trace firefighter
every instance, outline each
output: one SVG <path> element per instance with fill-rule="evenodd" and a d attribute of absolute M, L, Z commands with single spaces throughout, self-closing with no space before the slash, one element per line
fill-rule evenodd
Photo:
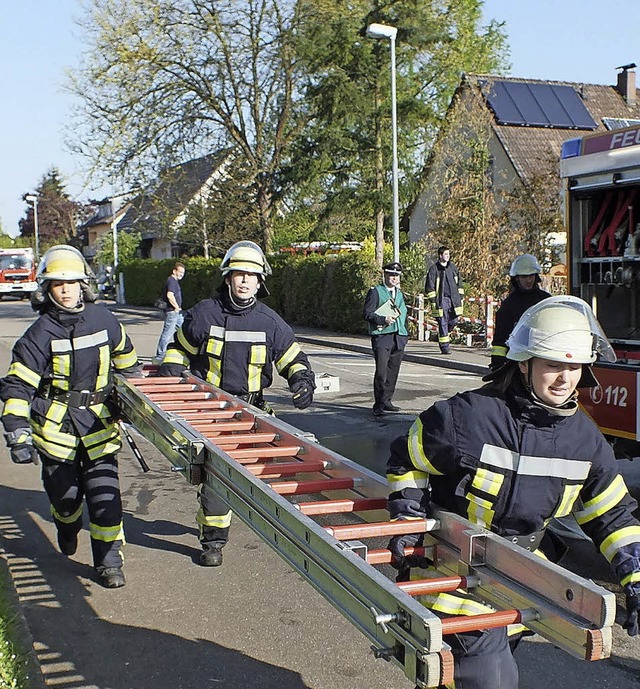
<path fill-rule="evenodd" d="M 368 324 L 375 364 L 373 415 L 382 416 L 387 412 L 398 412 L 401 408 L 391 403 L 395 389 L 404 351 L 408 341 L 407 320 L 407 309 L 400 286 L 402 267 L 399 262 L 392 262 L 383 266 L 383 283 L 370 289 L 366 295 L 363 314 Z"/>
<path fill-rule="evenodd" d="M 515 258 L 511 265 L 509 273 L 510 279 L 510 294 L 502 303 L 496 314 L 494 335 L 492 344 L 490 368 L 494 370 L 506 363 L 507 348 L 506 343 L 508 337 L 522 314 L 533 305 L 551 296 L 548 292 L 541 289 L 539 285 L 541 281 L 540 276 L 541 268 L 536 257 L 530 254 L 523 254 Z"/>
<path fill-rule="evenodd" d="M 187 367 L 194 374 L 261 409 L 271 411 L 262 392 L 272 384 L 273 364 L 281 376 L 286 379 L 296 408 L 305 409 L 312 403 L 315 386 L 314 376 L 307 358 L 296 341 L 293 331 L 278 314 L 257 299 L 268 294 L 264 281 L 271 269 L 260 247 L 251 241 L 239 241 L 229 248 L 221 263 L 222 281 L 215 296 L 201 301 L 188 311 L 167 352 L 158 372 L 159 376 L 179 376 Z M 202 548 L 199 561 L 202 566 L 213 567 L 222 565 L 222 549 L 228 539 L 231 515 L 226 503 L 199 487 L 200 508 L 196 520 L 200 526 L 200 541 Z"/>
<path fill-rule="evenodd" d="M 462 300 L 464 296 L 464 288 L 457 268 L 450 258 L 450 249 L 444 245 L 438 248 L 438 260 L 429 268 L 425 283 L 425 296 L 431 303 L 431 311 L 438 324 L 438 342 L 441 353 L 447 355 L 451 353 L 450 346 L 450 333 L 457 320 L 463 313 L 463 307 Z"/>
<path fill-rule="evenodd" d="M 578 406 L 577 387 L 592 387 L 596 382 L 590 366 L 599 354 L 606 361 L 615 361 L 615 355 L 588 305 L 576 297 L 550 297 L 525 311 L 508 340 L 508 364 L 488 375 L 488 385 L 436 403 L 418 417 L 406 436 L 393 441 L 387 469 L 390 490 L 389 509 L 393 520 L 425 518 L 432 502 L 525 547 L 553 557 L 555 542 L 545 530 L 551 518 L 566 516 L 574 509 L 577 521 L 611 565 L 626 594 L 627 616 L 623 625 L 631 636 L 637 635 L 640 594 L 640 524 L 631 514 L 637 506 L 618 471 L 613 451 L 597 427 Z M 444 636 L 454 653 L 456 685 L 471 689 L 515 689 L 518 685 L 518 672 L 505 628 Z M 423 597 L 423 603 L 442 616 L 488 612 L 487 606 L 461 593 L 443 593 Z M 410 566 L 428 565 L 405 557 L 404 547 L 420 544 L 422 535 L 395 536 L 388 545 L 404 579 Z"/>
<path fill-rule="evenodd" d="M 87 502 L 93 561 L 99 583 L 107 588 L 118 588 L 125 585 L 121 548 L 124 543 L 121 500 L 116 454 L 122 446 L 112 397 L 113 371 L 128 374 L 137 371 L 137 357 L 133 346 L 123 327 L 104 305 L 92 303 L 96 298 L 89 286 L 91 272 L 80 252 L 66 244 L 48 249 L 39 265 L 37 276 L 38 287 L 32 296 L 32 307 L 41 315 L 13 346 L 12 361 L 6 377 L 0 381 L 0 397 L 4 403 L 2 420 L 11 457 L 16 464 L 41 463 L 44 488 L 49 499 L 59 547 L 63 554 L 70 557 L 76 552 L 79 532 L 83 524 L 83 498 Z"/>

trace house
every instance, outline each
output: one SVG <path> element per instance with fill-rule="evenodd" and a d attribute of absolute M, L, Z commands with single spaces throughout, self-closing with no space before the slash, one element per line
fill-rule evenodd
<path fill-rule="evenodd" d="M 640 122 L 640 100 L 636 85 L 635 63 L 620 68 L 616 86 L 525 79 L 487 75 L 465 75 L 452 100 L 441 135 L 433 148 L 427 164 L 423 191 L 408 210 L 405 220 L 410 241 L 415 242 L 428 235 L 431 213 L 437 197 L 431 190 L 441 188 L 443 172 L 447 165 L 451 146 L 462 139 L 460 129 L 465 126 L 465 118 L 456 117 L 462 113 L 475 113 L 489 124 L 487 139 L 494 195 L 499 206 L 505 192 L 530 181 L 533 176 L 548 173 L 550 161 L 558 161 L 563 141 L 594 132 L 624 127 Z M 552 173 L 548 181 L 559 189 L 559 179 Z M 447 121 L 460 122 L 460 125 L 446 126 Z"/>
<path fill-rule="evenodd" d="M 230 157 L 229 151 L 220 151 L 165 169 L 145 191 L 123 204 L 115 213 L 115 222 L 118 232 L 135 231 L 141 233 L 140 253 L 143 258 L 159 259 L 176 257 L 182 254 L 176 235 L 179 229 L 185 222 L 189 211 L 194 205 L 205 203 L 209 192 L 222 177 Z M 86 239 L 84 253 L 90 259 L 95 256 L 99 239 L 107 232 L 112 232 L 114 222 L 111 200 L 99 205 L 97 213 L 80 228 Z"/>

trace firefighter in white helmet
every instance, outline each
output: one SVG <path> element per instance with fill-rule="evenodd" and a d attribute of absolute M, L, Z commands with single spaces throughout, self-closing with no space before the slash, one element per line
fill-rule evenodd
<path fill-rule="evenodd" d="M 573 511 L 579 524 L 610 564 L 626 594 L 627 616 L 623 625 L 631 636 L 637 636 L 640 593 L 640 524 L 632 514 L 637 506 L 619 473 L 612 449 L 593 422 L 579 409 L 577 388 L 596 384 L 590 366 L 598 358 L 615 362 L 614 353 L 587 303 L 575 297 L 551 297 L 529 308 L 518 321 L 508 341 L 508 364 L 486 376 L 486 386 L 440 401 L 421 414 L 406 435 L 393 441 L 387 468 L 390 513 L 393 520 L 407 520 L 427 517 L 431 501 L 528 549 L 538 551 L 556 562 L 562 545 L 546 528 L 552 517 L 564 517 Z M 519 640 L 500 628 L 443 637 L 453 650 L 456 682 L 468 689 L 517 689 L 518 671 L 512 652 Z M 491 611 L 486 604 L 470 595 L 456 592 L 422 596 L 421 601 L 439 615 L 468 615 Z M 409 567 L 429 567 L 426 560 L 405 555 L 405 548 L 421 544 L 422 535 L 396 536 L 388 543 L 401 578 L 407 578 Z"/>
<path fill-rule="evenodd" d="M 536 257 L 530 254 L 524 254 L 516 257 L 512 263 L 509 271 L 510 281 L 510 293 L 503 301 L 496 314 L 494 334 L 492 344 L 490 369 L 494 370 L 506 363 L 507 339 L 520 317 L 527 309 L 552 295 L 540 288 L 540 274 L 542 269 Z"/>
<path fill-rule="evenodd" d="M 13 347 L 12 361 L 7 374 L 0 382 L 0 397 L 4 403 L 2 420 L 12 460 L 17 464 L 42 463 L 42 480 L 49 499 L 60 551 L 69 557 L 76 553 L 78 534 L 83 524 L 83 500 L 87 502 L 93 561 L 99 583 L 108 588 L 124 586 L 121 548 L 124 543 L 121 502 L 116 454 L 122 445 L 112 397 L 113 371 L 128 374 L 137 371 L 137 357 L 131 342 L 115 316 L 103 305 L 97 305 L 89 282 L 93 276 L 81 253 L 71 246 L 59 245 L 48 250 L 40 263 L 37 274 L 38 288 L 32 297 L 32 307 L 41 314 Z"/>
<path fill-rule="evenodd" d="M 159 375 L 174 376 L 188 368 L 196 375 L 261 409 L 270 411 L 262 392 L 271 385 L 274 365 L 277 371 L 287 382 L 297 408 L 304 409 L 312 403 L 315 385 L 313 372 L 290 327 L 277 313 L 259 301 L 259 297 L 268 295 L 264 280 L 272 271 L 260 247 L 252 241 L 240 241 L 229 248 L 221 263 L 222 281 L 215 296 L 201 301 L 188 311 L 169 348 L 159 369 Z M 196 518 L 200 526 L 200 564 L 204 566 L 219 566 L 222 562 L 222 548 L 228 540 L 231 512 L 222 500 L 201 489 L 199 493 L 200 509 Z"/>

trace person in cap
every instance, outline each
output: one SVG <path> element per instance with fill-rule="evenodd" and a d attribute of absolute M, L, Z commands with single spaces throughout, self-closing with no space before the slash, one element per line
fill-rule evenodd
<path fill-rule="evenodd" d="M 451 253 L 449 247 L 441 245 L 438 249 L 438 257 L 436 262 L 429 268 L 425 282 L 425 296 L 430 301 L 432 316 L 436 319 L 438 327 L 438 342 L 441 353 L 447 355 L 451 353 L 450 346 L 450 333 L 457 320 L 463 313 L 463 306 L 464 288 L 457 267 L 450 259 Z"/>
<path fill-rule="evenodd" d="M 515 258 L 511 265 L 509 273 L 510 279 L 510 294 L 502 303 L 496 314 L 494 336 L 492 342 L 490 369 L 494 370 L 506 363 L 507 345 L 507 339 L 520 317 L 527 309 L 552 295 L 540 288 L 540 276 L 541 268 L 536 257 L 530 254 L 524 254 Z"/>
<path fill-rule="evenodd" d="M 405 348 L 408 340 L 407 321 L 407 309 L 400 286 L 402 267 L 399 262 L 392 262 L 383 266 L 383 283 L 370 289 L 366 295 L 363 312 L 364 318 L 368 324 L 375 364 L 373 415 L 381 416 L 388 412 L 396 412 L 401 410 L 392 401 Z"/>
<path fill-rule="evenodd" d="M 51 503 L 51 511 L 61 552 L 69 557 L 75 554 L 83 521 L 83 500 L 87 503 L 93 563 L 99 583 L 108 588 L 119 588 L 125 584 L 121 549 L 124 544 L 121 498 L 116 455 L 122 445 L 113 395 L 113 372 L 130 376 L 138 373 L 138 363 L 134 348 L 122 325 L 104 305 L 97 304 L 89 282 L 93 276 L 81 253 L 71 246 L 59 245 L 47 250 L 39 266 L 37 276 L 38 287 L 32 296 L 32 306 L 40 315 L 15 344 L 8 373 L 0 382 L 0 398 L 4 403 L 2 419 L 12 461 L 17 464 L 41 463 L 44 488 Z"/>
<path fill-rule="evenodd" d="M 564 296 L 545 299 L 523 313 L 508 340 L 507 364 L 485 377 L 486 386 L 436 403 L 418 417 L 407 435 L 392 441 L 387 473 L 390 494 L 388 504 L 392 520 L 409 520 L 428 516 L 431 502 L 497 534 L 557 561 L 560 545 L 545 529 L 550 519 L 574 513 L 579 524 L 612 567 L 626 595 L 626 618 L 623 625 L 631 636 L 638 635 L 638 613 L 640 597 L 640 524 L 633 514 L 638 505 L 628 492 L 611 447 L 597 427 L 578 405 L 578 388 L 596 385 L 591 366 L 598 356 L 606 362 L 615 361 L 615 355 L 588 305 L 578 297 Z M 455 683 L 468 689 L 517 689 L 518 669 L 512 654 L 518 639 L 509 641 L 505 627 L 443 637 L 453 650 Z M 421 597 L 421 601 L 440 616 L 480 614 L 492 610 L 470 593 L 453 592 Z M 394 563 L 405 579 L 411 567 L 429 567 L 429 562 L 404 552 L 409 547 L 421 544 L 424 534 L 393 537 L 389 544 Z"/>
<path fill-rule="evenodd" d="M 186 313 L 183 324 L 179 327 L 158 371 L 159 376 L 177 376 L 187 369 L 199 377 L 263 410 L 272 411 L 262 392 L 272 384 L 274 364 L 277 372 L 287 381 L 295 408 L 305 409 L 312 403 L 316 380 L 306 355 L 302 351 L 289 325 L 274 311 L 259 301 L 259 297 L 269 295 L 264 280 L 272 271 L 260 247 L 252 241 L 239 241 L 229 248 L 221 263 L 222 281 L 215 296 L 201 301 Z M 201 565 L 212 567 L 222 565 L 222 549 L 228 540 L 231 514 L 225 502 L 201 488 L 199 492 L 200 507 L 196 519 L 200 527 L 200 542 L 202 549 L 199 560 Z"/>

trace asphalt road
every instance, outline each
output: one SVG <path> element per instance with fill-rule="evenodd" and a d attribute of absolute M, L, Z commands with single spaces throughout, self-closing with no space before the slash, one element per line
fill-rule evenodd
<path fill-rule="evenodd" d="M 0 448 L 0 537 L 48 686 L 70 689 L 202 689 L 255 687 L 259 689 L 412 689 L 398 668 L 373 658 L 366 640 L 245 526 L 235 519 L 223 567 L 212 571 L 195 565 L 198 549 L 195 521 L 195 489 L 169 471 L 169 465 L 149 443 L 139 442 L 152 471 L 143 475 L 127 449 L 121 454 L 121 479 L 125 511 L 127 587 L 119 590 L 104 590 L 93 581 L 87 532 L 82 533 L 78 554 L 68 560 L 54 549 L 55 535 L 36 468 L 13 466 L 4 448 Z M 318 395 L 313 407 L 300 413 L 292 409 L 285 386 L 276 383 L 270 398 L 282 419 L 314 434 L 325 445 L 377 471 L 383 471 L 389 441 L 406 430 L 417 413 L 437 399 L 478 385 L 477 376 L 415 364 L 403 364 L 396 399 L 403 411 L 377 420 L 371 414 L 372 361 L 365 355 L 307 345 L 315 371 L 339 375 L 341 392 Z M 537 637 L 522 643 L 517 652 L 522 689 L 561 685 L 570 689 L 640 688 L 640 640 L 630 640 L 618 626 L 614 631 L 614 655 L 608 660 L 590 664 L 575 660 Z M 11 345 L 34 318 L 26 303 L 0 302 L 0 374 L 5 374 Z M 162 321 L 125 313 L 121 317 L 141 356 L 152 356 Z M 577 568 L 603 584 L 612 578 L 598 557 L 583 544 L 576 547 Z"/>

